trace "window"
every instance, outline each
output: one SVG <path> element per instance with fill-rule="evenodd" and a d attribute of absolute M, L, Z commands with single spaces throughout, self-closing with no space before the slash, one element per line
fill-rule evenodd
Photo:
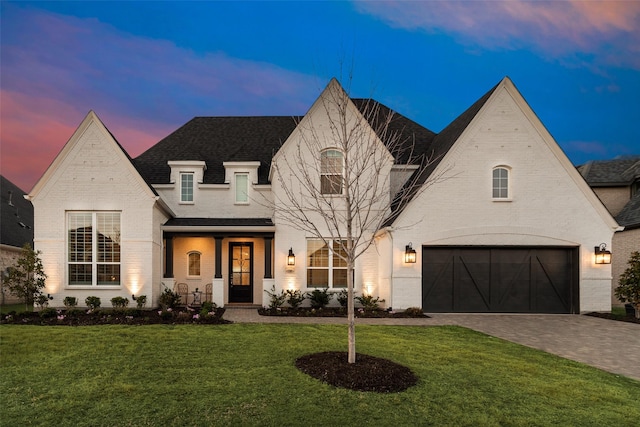
<path fill-rule="evenodd" d="M 509 169 L 502 167 L 497 167 L 493 169 L 493 182 L 492 186 L 493 190 L 492 197 L 495 199 L 509 199 Z"/>
<path fill-rule="evenodd" d="M 244 173 L 236 173 L 235 176 L 235 193 L 236 203 L 248 203 L 248 174 Z"/>
<path fill-rule="evenodd" d="M 318 239 L 309 239 L 307 242 L 307 287 L 347 288 L 347 274 L 346 253 L 343 248 L 347 241 L 330 241 L 332 240 L 325 241 Z"/>
<path fill-rule="evenodd" d="M 121 285 L 120 262 L 121 247 L 120 242 L 120 212 L 74 212 L 68 214 L 68 284 L 74 286 L 88 286 Z"/>
<path fill-rule="evenodd" d="M 188 276 L 200 277 L 200 266 L 201 254 L 198 252 L 190 252 L 188 255 Z"/>
<path fill-rule="evenodd" d="M 181 202 L 193 202 L 194 190 L 193 191 L 194 183 L 193 179 L 194 177 L 194 173 L 181 173 L 180 178 L 181 176 Z"/>
<path fill-rule="evenodd" d="M 321 152 L 321 194 L 342 194 L 343 182 L 343 158 L 342 153 L 338 150 L 331 149 Z"/>

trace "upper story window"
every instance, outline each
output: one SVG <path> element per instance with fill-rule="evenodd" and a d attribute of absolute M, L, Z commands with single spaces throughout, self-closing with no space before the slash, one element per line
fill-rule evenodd
<path fill-rule="evenodd" d="M 74 286 L 117 286 L 121 285 L 120 260 L 121 248 L 120 244 L 121 236 L 120 212 L 70 212 L 67 217 L 68 223 L 68 284 Z"/>
<path fill-rule="evenodd" d="M 194 201 L 194 173 L 180 173 L 180 186 L 181 194 L 180 198 L 181 202 L 186 203 L 190 203 Z"/>
<path fill-rule="evenodd" d="M 188 255 L 188 276 L 195 277 L 199 277 L 201 274 L 201 254 L 198 252 L 190 252 Z"/>
<path fill-rule="evenodd" d="M 510 168 L 503 166 L 499 166 L 494 168 L 492 174 L 492 195 L 493 199 L 509 200 L 511 196 L 510 193 Z"/>
<path fill-rule="evenodd" d="M 235 173 L 235 199 L 236 203 L 248 203 L 248 187 L 249 177 L 248 173 Z"/>
<path fill-rule="evenodd" d="M 341 288 L 347 287 L 347 266 L 345 258 L 346 254 L 343 248 L 346 241 L 332 240 L 324 241 L 320 239 L 309 239 L 307 242 L 307 287 L 318 287 Z"/>
<path fill-rule="evenodd" d="M 321 194 L 342 194 L 343 188 L 343 155 L 339 150 L 333 149 L 329 149 L 321 152 Z"/>

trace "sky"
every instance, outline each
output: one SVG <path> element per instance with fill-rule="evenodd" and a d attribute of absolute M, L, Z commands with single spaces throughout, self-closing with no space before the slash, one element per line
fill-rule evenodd
<path fill-rule="evenodd" d="M 508 75 L 574 165 L 640 153 L 640 1 L 427 1 L 419 1 L 180 1 L 96 1 L 0 2 L 0 173 L 28 193 L 90 110 L 94 111 L 129 154 L 134 158 L 195 116 L 303 115 L 333 76 L 339 79 L 353 97 L 371 97 L 437 133 Z"/>

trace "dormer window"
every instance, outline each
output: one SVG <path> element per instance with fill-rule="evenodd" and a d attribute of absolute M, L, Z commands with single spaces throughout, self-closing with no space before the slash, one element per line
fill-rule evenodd
<path fill-rule="evenodd" d="M 235 203 L 248 203 L 248 189 L 249 177 L 248 173 L 235 173 Z"/>
<path fill-rule="evenodd" d="M 510 183 L 509 174 L 510 176 L 510 169 L 505 166 L 498 166 L 493 169 L 492 176 L 492 196 L 494 200 L 509 200 L 511 197 L 509 189 Z"/>
<path fill-rule="evenodd" d="M 194 200 L 194 173 L 181 173 L 180 176 L 181 202 L 186 203 L 192 203 Z"/>
<path fill-rule="evenodd" d="M 333 149 L 329 149 L 321 152 L 321 194 L 336 195 L 342 194 L 343 188 L 343 155 L 339 150 Z"/>

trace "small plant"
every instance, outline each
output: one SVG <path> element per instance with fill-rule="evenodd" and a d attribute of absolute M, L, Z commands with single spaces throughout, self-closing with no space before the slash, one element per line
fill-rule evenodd
<path fill-rule="evenodd" d="M 76 297 L 72 297 L 68 296 L 64 298 L 63 303 L 66 308 L 69 309 L 76 307 L 78 303 L 78 301 Z"/>
<path fill-rule="evenodd" d="M 118 297 L 115 297 L 110 300 L 113 307 L 113 308 L 118 309 L 123 309 L 127 307 L 129 303 L 129 302 L 128 298 L 121 297 L 117 296 Z"/>
<path fill-rule="evenodd" d="M 355 296 L 355 300 L 359 302 L 364 310 L 377 310 L 379 307 L 379 303 L 383 303 L 386 301 L 383 299 L 378 298 L 380 297 L 375 297 L 375 298 L 371 295 L 364 295 L 360 296 Z"/>
<path fill-rule="evenodd" d="M 45 295 L 44 294 L 40 294 L 35 297 L 35 304 L 39 306 L 41 311 L 42 310 L 46 308 L 47 308 L 49 301 L 54 299 L 49 294 Z"/>
<path fill-rule="evenodd" d="M 307 298 L 309 298 L 311 305 L 311 307 L 316 309 L 323 308 L 328 305 L 330 301 L 334 294 L 329 293 L 329 288 L 324 288 L 322 289 L 315 289 L 311 292 L 307 293 Z"/>
<path fill-rule="evenodd" d="M 275 290 L 275 285 L 272 285 L 271 291 L 265 289 L 264 291 L 269 297 L 269 309 L 274 310 L 281 308 L 284 304 L 286 300 L 287 296 L 285 294 L 283 290 L 278 294 Z"/>
<path fill-rule="evenodd" d="M 298 289 L 294 290 L 290 289 L 285 291 L 287 303 L 294 309 L 298 308 L 304 301 L 307 297 Z"/>
<path fill-rule="evenodd" d="M 142 309 L 145 306 L 147 298 L 146 295 L 141 295 L 137 297 L 134 297 L 136 296 L 132 294 L 132 300 L 136 302 L 137 306 L 138 309 Z"/>
<path fill-rule="evenodd" d="M 93 311 L 99 308 L 101 304 L 101 301 L 99 297 L 95 296 L 89 296 L 85 299 L 85 303 L 88 308 Z"/>
<path fill-rule="evenodd" d="M 632 253 L 628 262 L 628 267 L 620 276 L 619 281 L 619 285 L 615 290 L 615 295 L 620 301 L 630 303 L 635 309 L 635 317 L 640 319 L 640 252 L 636 251 Z"/>
<path fill-rule="evenodd" d="M 421 307 L 410 307 L 403 311 L 407 316 L 414 317 L 420 317 L 424 316 L 424 313 Z"/>
<path fill-rule="evenodd" d="M 337 300 L 341 307 L 346 308 L 348 304 L 348 291 L 347 289 L 343 289 L 336 295 Z"/>
<path fill-rule="evenodd" d="M 4 283 L 12 294 L 24 301 L 26 310 L 28 305 L 33 305 L 37 297 L 41 295 L 41 291 L 45 286 L 45 282 L 46 276 L 40 256 L 41 252 L 33 249 L 28 243 L 23 246 L 21 254 L 14 266 L 9 267 L 7 276 L 2 278 Z"/>
<path fill-rule="evenodd" d="M 174 309 L 179 306 L 182 300 L 179 294 L 170 290 L 170 289 L 166 288 L 160 296 L 159 301 L 160 306 L 164 309 Z"/>
<path fill-rule="evenodd" d="M 67 317 L 70 317 L 75 318 L 84 313 L 84 311 L 80 309 L 74 308 L 68 308 L 66 312 Z"/>

